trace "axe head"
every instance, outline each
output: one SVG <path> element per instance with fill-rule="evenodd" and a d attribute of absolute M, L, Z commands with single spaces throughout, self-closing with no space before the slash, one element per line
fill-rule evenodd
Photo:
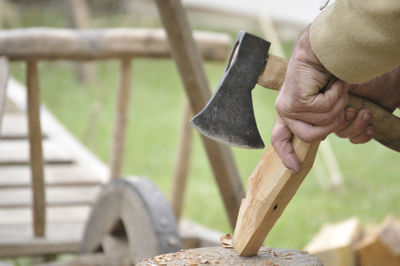
<path fill-rule="evenodd" d="M 226 68 L 218 87 L 209 101 L 202 111 L 192 118 L 191 123 L 195 128 L 208 137 L 219 142 L 230 145 L 248 148 L 264 148 L 264 144 L 258 130 L 255 118 L 251 93 L 257 82 L 259 76 L 265 68 L 270 43 L 260 38 L 242 31 L 238 35 L 236 41 Z"/>

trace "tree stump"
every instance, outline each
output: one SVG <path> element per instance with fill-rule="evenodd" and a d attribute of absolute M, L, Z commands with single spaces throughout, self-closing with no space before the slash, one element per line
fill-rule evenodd
<path fill-rule="evenodd" d="M 174 253 L 166 254 L 143 260 L 137 264 L 137 266 L 160 265 L 166 266 L 171 265 L 177 266 L 182 265 L 188 265 L 192 266 L 201 265 L 218 265 L 267 266 L 323 266 L 323 263 L 317 258 L 303 251 L 266 247 L 262 247 L 256 256 L 250 257 L 240 257 L 233 248 L 213 247 L 206 247 L 208 248 L 203 248 L 184 250 Z"/>

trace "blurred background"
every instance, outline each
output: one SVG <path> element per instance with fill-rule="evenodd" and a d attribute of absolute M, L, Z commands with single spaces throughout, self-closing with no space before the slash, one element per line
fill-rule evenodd
<path fill-rule="evenodd" d="M 332 135 L 328 139 L 341 180 L 333 186 L 329 166 L 315 167 L 308 176 L 274 228 L 266 241 L 266 245 L 297 249 L 303 249 L 320 227 L 327 222 L 337 222 L 356 215 L 364 224 L 377 223 L 390 213 L 400 216 L 400 155 L 372 141 L 364 145 L 356 145 Z M 171 192 L 173 168 L 185 95 L 179 75 L 172 59 L 138 58 L 132 61 L 132 86 L 123 175 L 145 176 L 154 181 L 168 198 Z M 52 62 L 40 61 L 41 94 L 43 103 L 63 124 L 80 141 L 108 165 L 116 92 L 119 76 L 119 64 L 115 59 L 91 63 L 92 72 L 87 80 L 76 75 L 75 63 L 59 61 Z M 240 29 L 268 39 L 279 40 L 272 43 L 273 52 L 289 58 L 296 39 L 304 28 L 319 14 L 320 0 L 299 1 L 291 0 L 183 0 L 193 29 L 227 33 L 233 40 Z M 183 216 L 206 226 L 225 233 L 232 233 L 218 190 L 199 136 L 195 132 Z M 155 4 L 147 0 L 87 0 L 88 18 L 85 27 L 94 28 L 124 27 L 155 28 L 162 27 Z M 64 28 L 75 27 L 66 8 L 67 1 L 47 1 L 0 0 L 0 26 L 4 29 L 32 27 L 51 27 Z M 264 140 L 268 145 L 275 114 L 274 105 L 275 93 L 257 86 L 253 93 L 256 116 L 260 131 Z M 244 185 L 264 151 L 233 148 L 236 160 Z M 205 62 L 204 66 L 212 89 L 216 87 L 225 67 L 225 62 Z M 25 65 L 17 62 L 12 64 L 12 75 L 18 80 L 25 81 Z"/>

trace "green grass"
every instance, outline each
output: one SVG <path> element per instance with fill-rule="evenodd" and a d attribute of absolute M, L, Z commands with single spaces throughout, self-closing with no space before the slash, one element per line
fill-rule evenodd
<path fill-rule="evenodd" d="M 268 237 L 267 244 L 278 247 L 301 249 L 305 245 L 324 223 L 340 221 L 351 216 L 358 216 L 363 223 L 380 222 L 387 214 L 392 213 L 400 216 L 400 155 L 383 147 L 375 142 L 362 145 L 353 145 L 346 141 L 330 135 L 330 140 L 345 178 L 341 191 L 329 191 L 318 183 L 322 177 L 317 178 L 313 172 L 307 177 Z M 131 102 L 123 175 L 135 175 L 148 177 L 156 183 L 168 197 L 170 193 L 179 127 L 184 96 L 181 82 L 174 64 L 171 60 L 137 59 L 133 61 Z M 94 84 L 82 85 L 76 81 L 73 64 L 63 62 L 49 63 L 41 62 L 40 68 L 43 102 L 70 131 L 106 163 L 108 162 L 113 121 L 115 94 L 118 83 L 119 63 L 114 60 L 97 63 L 97 79 Z M 195 134 L 191 160 L 190 176 L 187 187 L 184 216 L 210 227 L 227 233 L 232 231 L 229 225 L 217 187 L 198 134 Z M 253 94 L 257 120 L 263 138 L 268 145 L 275 113 L 274 104 L 276 93 L 257 87 Z M 244 185 L 263 152 L 259 150 L 245 150 L 234 148 L 234 154 Z M 215 88 L 223 72 L 224 63 L 206 63 L 205 68 L 211 87 Z M 91 138 L 84 139 L 92 108 L 96 102 L 100 105 L 99 116 Z M 24 66 L 20 63 L 13 63 L 12 73 L 19 80 L 24 81 Z M 25 24 L 43 25 L 35 20 L 40 13 L 25 18 Z M 51 17 L 40 20 L 45 24 L 62 25 L 58 22 L 53 23 Z"/>

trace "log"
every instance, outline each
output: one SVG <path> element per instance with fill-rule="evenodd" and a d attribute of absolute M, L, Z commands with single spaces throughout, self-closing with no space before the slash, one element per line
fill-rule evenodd
<path fill-rule="evenodd" d="M 325 266 L 352 266 L 356 265 L 356 259 L 353 247 L 354 243 L 361 237 L 361 226 L 358 218 L 351 218 L 336 224 L 326 224 L 310 242 L 305 248 L 306 251 L 322 260 Z"/>
<path fill-rule="evenodd" d="M 166 58 L 170 57 L 170 50 L 168 46 L 167 39 L 164 31 L 160 29 L 135 29 L 125 28 L 103 29 L 84 29 L 80 30 L 64 29 L 38 28 L 28 28 L 30 29 L 0 30 L 0 55 L 5 55 L 11 60 L 25 60 L 29 59 L 48 60 L 58 60 L 62 59 L 71 60 L 92 60 L 116 58 L 143 57 L 147 57 Z M 195 32 L 195 39 L 205 60 L 225 61 L 231 42 L 231 38 L 226 34 L 206 32 Z"/>
<path fill-rule="evenodd" d="M 297 174 L 285 167 L 272 145 L 266 151 L 250 177 L 248 182 L 246 198 L 242 202 L 239 213 L 238 219 L 233 238 L 234 247 L 240 256 L 251 256 L 255 255 L 275 223 L 279 218 L 287 205 L 294 195 L 311 168 L 313 164 L 320 141 L 309 144 L 302 141 L 298 138 L 294 136 L 293 143 L 296 153 L 302 164 L 301 171 Z"/>
<path fill-rule="evenodd" d="M 176 266 L 191 265 L 189 266 L 203 265 L 222 265 L 261 266 L 271 266 L 275 265 L 284 266 L 324 266 L 320 260 L 305 252 L 301 251 L 287 249 L 264 247 L 260 249 L 259 253 L 255 256 L 248 258 L 238 256 L 233 249 L 220 247 L 209 247 L 207 248 L 203 248 L 184 250 L 170 254 L 166 254 L 143 260 L 135 265 L 140 266 L 155 265 Z"/>
<path fill-rule="evenodd" d="M 32 189 L 32 208 L 34 232 L 34 236 L 44 236 L 45 232 L 46 216 L 46 203 L 44 179 L 42 137 L 40 119 L 40 93 L 38 71 L 36 61 L 27 61 L 27 72 L 26 76 L 27 82 L 27 109 L 29 133 L 30 153 L 31 181 Z"/>
<path fill-rule="evenodd" d="M 202 59 L 193 38 L 191 30 L 184 8 L 179 0 L 172 0 L 168 1 L 162 0 L 157 0 L 156 3 L 164 26 L 168 34 L 172 54 L 179 71 L 193 113 L 197 113 L 201 111 L 211 97 L 211 93 L 205 72 L 202 63 Z M 215 142 L 206 137 L 202 136 L 202 140 L 207 152 L 208 158 L 214 173 L 214 176 L 219 187 L 230 222 L 233 228 L 235 226 L 238 212 L 241 200 L 244 195 L 244 189 L 230 149 L 224 145 Z"/>
<path fill-rule="evenodd" d="M 114 118 L 113 137 L 111 149 L 110 172 L 110 179 L 120 177 L 122 172 L 125 142 L 126 138 L 126 130 L 128 121 L 129 113 L 130 92 L 131 86 L 131 60 L 126 59 L 121 61 L 121 74 L 119 87 L 117 91 L 117 96 L 116 101 Z"/>

